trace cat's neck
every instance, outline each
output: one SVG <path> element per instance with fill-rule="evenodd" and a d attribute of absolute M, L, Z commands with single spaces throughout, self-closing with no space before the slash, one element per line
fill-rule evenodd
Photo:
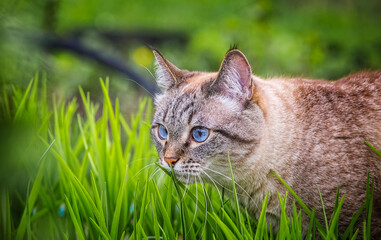
<path fill-rule="evenodd" d="M 283 175 L 283 174 L 289 172 L 287 161 L 292 161 L 298 157 L 298 152 L 300 141 L 296 141 L 302 133 L 295 126 L 297 119 L 295 115 L 294 106 L 294 99 L 289 97 L 291 94 L 285 94 L 284 91 L 292 92 L 295 88 L 292 83 L 279 79 L 266 80 L 253 76 L 252 80 L 255 84 L 257 94 L 253 98 L 252 104 L 257 104 L 262 110 L 264 117 L 263 135 L 257 148 L 246 161 L 246 170 L 241 172 L 237 178 L 237 183 L 241 185 L 243 189 L 237 189 L 243 195 L 250 195 L 250 197 L 242 198 L 244 206 L 246 202 L 250 204 L 249 208 L 257 208 L 264 199 L 268 191 L 272 195 L 281 192 L 283 188 L 276 179 L 275 175 L 271 174 L 271 170 Z M 268 204 L 274 204 L 278 201 L 274 199 Z"/>
<path fill-rule="evenodd" d="M 297 120 L 294 109 L 295 107 L 294 100 L 289 93 L 295 91 L 295 86 L 292 82 L 279 79 L 266 80 L 253 76 L 253 80 L 256 85 L 258 94 L 257 99 L 254 103 L 258 105 L 263 111 L 265 120 L 264 132 L 256 156 L 252 156 L 256 161 L 259 157 L 262 164 L 269 169 L 277 170 L 285 165 L 280 162 L 279 156 L 283 156 L 284 159 L 290 159 L 290 148 L 295 147 L 294 143 L 299 134 L 299 130 L 295 127 L 295 123 Z M 289 94 L 284 94 L 286 90 Z"/>

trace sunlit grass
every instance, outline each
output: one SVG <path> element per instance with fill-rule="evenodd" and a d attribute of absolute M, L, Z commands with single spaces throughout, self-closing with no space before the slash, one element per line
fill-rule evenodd
<path fill-rule="evenodd" d="M 282 212 L 280 219 L 280 230 L 275 234 L 266 219 L 267 196 L 262 206 L 262 212 L 259 219 L 255 219 L 244 209 L 239 206 L 233 170 L 230 165 L 232 186 L 230 190 L 218 189 L 211 185 L 202 183 L 186 186 L 177 180 L 171 172 L 167 172 L 156 164 L 158 156 L 150 139 L 150 123 L 152 111 L 152 101 L 147 99 L 142 99 L 139 104 L 139 111 L 133 116 L 127 118 L 120 113 L 118 100 L 112 102 L 108 94 L 108 81 L 99 81 L 104 96 L 102 105 L 91 103 L 89 94 L 80 89 L 80 99 L 62 100 L 52 93 L 51 101 L 47 94 L 45 80 L 40 85 L 37 75 L 24 91 L 16 87 L 4 88 L 0 101 L 0 118 L 2 125 L 12 129 L 21 127 L 27 122 L 32 136 L 28 137 L 26 147 L 19 141 L 10 142 L 16 146 L 8 152 L 24 151 L 23 159 L 16 160 L 31 167 L 21 169 L 26 183 L 16 188 L 16 184 L 11 181 L 1 184 L 0 215 L 1 239 L 302 239 L 302 221 L 309 221 L 306 239 L 313 239 L 317 236 L 328 239 L 339 238 L 338 227 L 341 206 L 345 200 L 345 194 L 340 200 L 338 188 L 335 211 L 332 216 L 326 216 L 326 221 L 322 224 L 315 219 L 315 209 L 309 209 L 284 181 L 274 172 L 296 201 L 291 216 L 287 216 L 285 211 L 287 196 L 278 196 Z M 355 239 L 359 234 L 370 240 L 370 220 L 372 205 L 373 185 L 368 178 L 367 197 L 366 201 L 355 215 L 351 224 L 340 237 L 344 239 Z M 4 162 L 15 161 L 13 153 L 3 156 L 2 167 L 7 166 Z M 362 234 L 355 226 L 359 220 L 365 226 Z M 302 219 L 301 211 L 305 212 L 310 219 Z M 365 211 L 365 219 L 359 218 Z"/>

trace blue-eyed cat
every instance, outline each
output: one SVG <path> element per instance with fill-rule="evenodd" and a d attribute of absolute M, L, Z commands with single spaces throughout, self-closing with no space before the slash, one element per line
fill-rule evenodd
<path fill-rule="evenodd" d="M 202 180 L 228 188 L 231 186 L 228 158 L 230 158 L 239 194 L 240 203 L 255 216 L 259 216 L 265 196 L 269 192 L 269 201 L 266 213 L 275 231 L 279 228 L 280 206 L 278 201 L 277 192 L 284 194 L 286 190 L 270 170 L 274 171 L 282 177 L 310 208 L 316 207 L 316 216 L 322 223 L 324 218 L 318 190 L 320 189 L 328 217 L 333 211 L 337 188 L 339 184 L 341 194 L 346 194 L 346 198 L 340 214 L 340 230 L 345 229 L 354 214 L 365 200 L 367 173 L 375 179 L 372 221 L 372 237 L 381 237 L 381 158 L 363 142 L 367 141 L 377 148 L 381 150 L 381 72 L 362 72 L 334 81 L 311 80 L 300 78 L 277 78 L 265 80 L 253 75 L 249 64 L 243 53 L 234 49 L 227 52 L 221 64 L 219 71 L 210 73 L 181 70 L 163 57 L 159 52 L 155 50 L 157 81 L 163 92 L 155 96 L 156 111 L 152 122 L 152 136 L 159 155 L 161 165 L 168 169 L 172 166 L 175 173 L 180 180 L 188 184 Z M 308 221 L 303 221 L 303 233 L 307 231 Z M 293 207 L 288 203 L 287 211 Z"/>

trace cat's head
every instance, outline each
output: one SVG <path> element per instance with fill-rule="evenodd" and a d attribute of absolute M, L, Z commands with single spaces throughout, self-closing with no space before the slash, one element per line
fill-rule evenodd
<path fill-rule="evenodd" d="M 158 152 L 161 166 L 168 169 L 172 166 L 175 173 L 180 180 L 186 183 L 190 183 L 201 179 L 211 181 L 210 177 L 220 181 L 228 180 L 229 172 L 228 155 L 234 169 L 246 168 L 247 159 L 255 150 L 262 135 L 264 119 L 262 111 L 255 101 L 255 85 L 252 80 L 251 69 L 246 57 L 238 50 L 231 50 L 225 56 L 217 73 L 193 72 L 179 69 L 163 57 L 159 52 L 155 51 L 157 82 L 163 92 L 155 96 L 156 111 L 153 120 L 151 133 Z"/>

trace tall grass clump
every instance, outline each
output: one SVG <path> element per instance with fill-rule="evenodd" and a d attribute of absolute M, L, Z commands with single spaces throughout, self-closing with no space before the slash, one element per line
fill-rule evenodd
<path fill-rule="evenodd" d="M 152 106 L 151 100 L 143 99 L 139 102 L 139 111 L 128 118 L 120 113 L 120 104 L 118 100 L 112 101 L 108 93 L 108 80 L 99 82 L 104 96 L 101 104 L 95 104 L 90 99 L 90 95 L 79 88 L 79 98 L 68 100 L 60 98 L 53 93 L 48 93 L 45 79 L 40 83 L 37 75 L 25 89 L 3 84 L 0 100 L 1 168 L 0 225 L 2 239 L 218 239 L 302 239 L 302 221 L 310 221 L 306 239 L 314 239 L 318 236 L 325 239 L 354 239 L 361 234 L 364 239 L 370 239 L 370 215 L 372 208 L 373 183 L 368 179 L 367 199 L 346 231 L 340 235 L 338 231 L 338 221 L 345 196 L 339 197 L 339 188 L 335 211 L 332 216 L 327 216 L 324 225 L 315 219 L 315 209 L 309 209 L 284 181 L 275 173 L 288 189 L 289 193 L 279 197 L 279 201 L 282 211 L 280 219 L 280 230 L 275 234 L 266 219 L 267 196 L 262 206 L 262 212 L 259 219 L 252 218 L 248 212 L 239 206 L 233 171 L 230 166 L 232 183 L 231 189 L 218 189 L 207 184 L 201 183 L 186 186 L 179 182 L 171 172 L 166 172 L 156 164 L 158 157 L 150 138 Z M 291 216 L 287 216 L 285 211 L 288 194 L 296 199 Z M 355 226 L 360 220 L 365 227 L 362 234 Z M 302 210 L 310 219 L 302 219 Z M 365 212 L 364 222 L 360 217 Z"/>

